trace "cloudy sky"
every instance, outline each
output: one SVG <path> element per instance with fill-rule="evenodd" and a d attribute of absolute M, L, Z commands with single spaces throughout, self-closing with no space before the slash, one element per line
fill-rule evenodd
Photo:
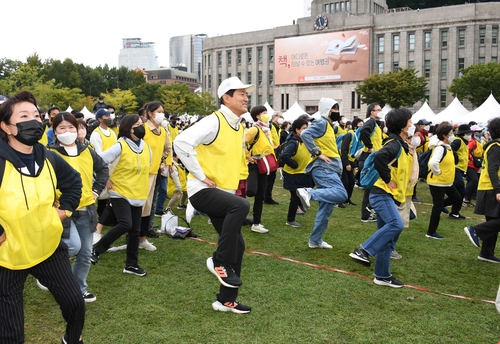
<path fill-rule="evenodd" d="M 161 66 L 168 66 L 169 52 L 168 44 L 170 37 L 182 35 L 203 33 L 212 36 L 232 34 L 289 25 L 297 18 L 309 17 L 307 0 L 255 0 L 247 1 L 213 0 L 193 0 L 187 1 L 165 0 L 117 1 L 96 0 L 74 1 L 52 0 L 27 0 L 22 2 L 4 1 L 0 7 L 2 18 L 0 22 L 1 33 L 0 57 L 24 61 L 29 56 L 36 52 L 43 61 L 50 58 L 61 60 L 69 57 L 73 62 L 96 67 L 107 63 L 111 67 L 117 67 L 122 38 L 141 38 L 143 42 L 156 42 L 156 52 Z"/>

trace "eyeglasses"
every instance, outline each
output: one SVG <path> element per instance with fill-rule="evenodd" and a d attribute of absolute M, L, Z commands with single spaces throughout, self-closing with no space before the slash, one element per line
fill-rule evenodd
<path fill-rule="evenodd" d="M 373 109 L 375 110 L 371 110 L 374 112 L 379 112 L 383 109 Z"/>

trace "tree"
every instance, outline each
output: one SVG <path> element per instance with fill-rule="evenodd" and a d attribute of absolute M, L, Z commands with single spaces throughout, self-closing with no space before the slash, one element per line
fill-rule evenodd
<path fill-rule="evenodd" d="M 136 86 L 131 89 L 132 93 L 136 96 L 136 100 L 140 108 L 146 103 L 153 100 L 157 100 L 161 99 L 161 94 L 160 90 L 164 87 L 159 83 L 143 83 L 137 86 Z"/>
<path fill-rule="evenodd" d="M 195 109 L 194 111 L 196 101 L 194 92 L 192 92 L 186 84 L 171 84 L 164 87 L 160 90 L 161 94 L 160 101 L 164 104 L 164 108 L 167 113 L 172 114 L 182 114 L 186 112 L 194 115 Z"/>
<path fill-rule="evenodd" d="M 489 96 L 492 92 L 497 93 L 495 99 L 500 100 L 500 94 L 498 94 L 500 87 L 500 65 L 496 62 L 491 62 L 487 64 L 482 64 L 472 65 L 467 68 L 461 70 L 462 76 L 454 79 L 448 90 L 460 99 L 467 99 L 476 107 L 480 106 Z"/>
<path fill-rule="evenodd" d="M 424 77 L 418 77 L 415 69 L 411 68 L 403 69 L 399 67 L 396 71 L 379 74 L 373 74 L 367 78 L 360 84 L 356 86 L 355 91 L 361 95 L 361 101 L 367 104 L 377 102 L 383 106 L 388 103 L 394 108 L 398 108 L 402 106 L 411 106 L 416 102 L 424 98 L 427 82 Z"/>
<path fill-rule="evenodd" d="M 194 114 L 195 113 L 201 115 L 206 115 L 210 114 L 218 109 L 217 106 L 216 99 L 208 92 L 200 92 L 197 96 L 195 100 Z"/>
<path fill-rule="evenodd" d="M 116 112 L 120 112 L 123 110 L 126 114 L 137 113 L 138 105 L 135 95 L 129 90 L 121 90 L 117 88 L 110 93 L 102 93 L 101 96 L 105 97 L 105 103 L 113 105 L 116 109 Z"/>

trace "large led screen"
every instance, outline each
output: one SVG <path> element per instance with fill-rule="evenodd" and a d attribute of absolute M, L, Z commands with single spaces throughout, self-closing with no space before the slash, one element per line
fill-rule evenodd
<path fill-rule="evenodd" d="M 369 29 L 328 33 L 280 39 L 275 39 L 275 85 L 313 83 L 359 81 L 369 76 L 369 51 L 370 33 Z"/>

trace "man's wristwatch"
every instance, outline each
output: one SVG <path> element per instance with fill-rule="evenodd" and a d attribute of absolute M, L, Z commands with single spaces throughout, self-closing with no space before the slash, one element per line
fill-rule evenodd
<path fill-rule="evenodd" d="M 319 150 L 314 153 L 316 157 L 317 155 L 317 157 L 320 156 L 322 154 L 320 150 Z"/>

